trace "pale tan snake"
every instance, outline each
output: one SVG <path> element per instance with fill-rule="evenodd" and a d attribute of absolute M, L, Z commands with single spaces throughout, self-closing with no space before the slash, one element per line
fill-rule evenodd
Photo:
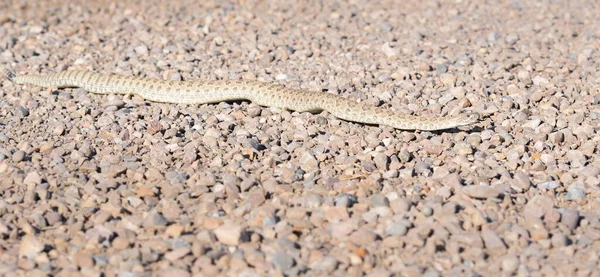
<path fill-rule="evenodd" d="M 453 117 L 422 118 L 367 105 L 325 92 L 312 92 L 286 88 L 278 85 L 252 81 L 211 81 L 207 82 L 185 81 L 163 81 L 163 80 L 100 74 L 87 71 L 70 71 L 41 75 L 17 75 L 5 69 L 4 74 L 7 79 L 17 84 L 28 84 L 45 87 L 79 87 L 94 93 L 105 94 L 136 94 L 147 100 L 159 102 L 187 104 L 202 104 L 238 100 L 248 100 L 259 105 L 274 107 L 302 112 L 318 112 L 324 110 L 341 119 L 354 122 L 385 125 L 404 130 L 442 130 L 475 123 L 479 120 L 479 114 L 470 112 Z"/>

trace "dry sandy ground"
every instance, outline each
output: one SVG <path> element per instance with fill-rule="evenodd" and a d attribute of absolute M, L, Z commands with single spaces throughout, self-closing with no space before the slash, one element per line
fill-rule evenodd
<path fill-rule="evenodd" d="M 600 157 L 599 153 L 600 103 L 600 9 L 596 1 L 382 1 L 253 1 L 204 3 L 165 1 L 68 2 L 3 0 L 0 5 L 0 63 L 24 75 L 73 69 L 174 80 L 256 79 L 309 90 L 322 90 L 400 112 L 426 116 L 454 115 L 469 109 L 486 115 L 478 124 L 444 132 L 411 132 L 345 122 L 328 115 L 290 112 L 241 102 L 189 106 L 151 103 L 137 97 L 91 95 L 80 89 L 51 90 L 0 82 L 0 272 L 8 276 L 217 276 L 307 275 L 356 276 L 599 276 L 600 234 Z"/>

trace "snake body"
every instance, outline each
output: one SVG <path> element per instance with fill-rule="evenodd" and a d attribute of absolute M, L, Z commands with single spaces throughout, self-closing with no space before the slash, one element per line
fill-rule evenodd
<path fill-rule="evenodd" d="M 479 120 L 479 113 L 464 113 L 454 117 L 423 118 L 390 111 L 386 109 L 370 106 L 325 92 L 311 92 L 287 88 L 274 84 L 252 81 L 211 81 L 207 82 L 185 81 L 167 81 L 134 77 L 101 74 L 88 71 L 77 71 L 73 70 L 41 75 L 16 75 L 8 70 L 4 72 L 5 78 L 17 84 L 29 84 L 44 87 L 79 87 L 93 93 L 106 94 L 136 94 L 147 100 L 168 103 L 191 104 L 204 104 L 238 100 L 248 100 L 262 106 L 276 107 L 301 112 L 318 112 L 324 110 L 341 119 L 359 123 L 385 125 L 404 130 L 439 130 L 453 128 L 474 123 Z"/>

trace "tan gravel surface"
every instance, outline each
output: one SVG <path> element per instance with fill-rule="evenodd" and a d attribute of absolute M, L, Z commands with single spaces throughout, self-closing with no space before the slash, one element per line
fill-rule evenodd
<path fill-rule="evenodd" d="M 9 276 L 281 276 L 285 275 L 336 276 L 600 276 L 600 158 L 598 146 L 600 123 L 600 9 L 596 1 L 349 1 L 277 1 L 203 2 L 152 1 L 84 2 L 2 0 L 0 4 L 0 63 L 21 74 L 54 72 L 73 69 L 170 80 L 261 80 L 293 88 L 331 93 L 395 111 L 428 117 L 455 115 L 466 109 L 485 115 L 479 123 L 442 132 L 414 132 L 347 122 L 326 114 L 296 113 L 241 101 L 208 105 L 182 105 L 151 103 L 136 96 L 92 95 L 81 89 L 49 90 L 0 82 L 0 273 Z"/>

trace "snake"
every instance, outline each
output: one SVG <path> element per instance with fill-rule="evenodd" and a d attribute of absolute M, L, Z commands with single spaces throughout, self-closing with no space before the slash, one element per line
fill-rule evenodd
<path fill-rule="evenodd" d="M 243 100 L 250 101 L 260 106 L 274 107 L 291 111 L 316 113 L 326 111 L 337 118 L 352 122 L 375 125 L 385 125 L 401 130 L 417 130 L 428 131 L 443 130 L 476 123 L 481 118 L 477 112 L 464 112 L 456 116 L 428 117 L 420 117 L 392 111 L 388 109 L 372 106 L 323 91 L 308 91 L 289 88 L 276 84 L 257 81 L 239 80 L 193 81 L 167 81 L 158 79 L 119 75 L 100 74 L 92 71 L 76 70 L 68 70 L 55 73 L 23 75 L 17 75 L 13 72 L 6 69 L 2 69 L 5 78 L 16 84 L 45 87 L 68 88 L 78 87 L 90 92 L 100 94 L 135 94 L 149 101 L 178 104 L 209 104 L 227 101 L 236 101 Z"/>

